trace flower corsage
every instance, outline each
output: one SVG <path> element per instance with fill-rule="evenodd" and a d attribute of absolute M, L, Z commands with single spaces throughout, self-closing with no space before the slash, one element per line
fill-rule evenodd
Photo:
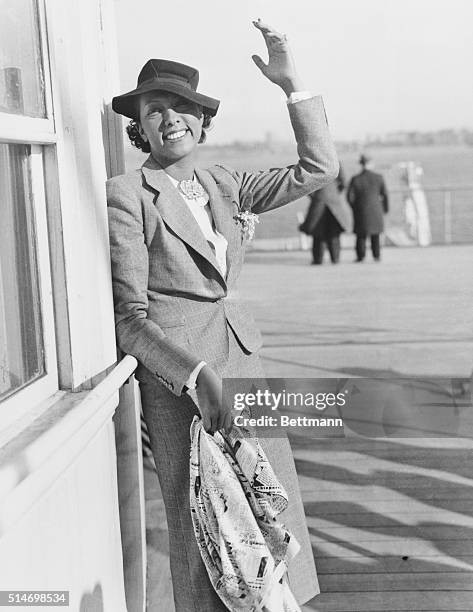
<path fill-rule="evenodd" d="M 246 237 L 249 241 L 253 238 L 255 231 L 255 224 L 259 222 L 259 216 L 256 214 L 251 212 L 251 206 L 252 198 L 248 198 L 242 202 L 239 211 L 233 218 L 241 224 L 242 237 Z"/>

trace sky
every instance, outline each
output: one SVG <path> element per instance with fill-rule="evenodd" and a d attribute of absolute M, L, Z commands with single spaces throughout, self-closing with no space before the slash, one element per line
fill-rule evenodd
<path fill-rule="evenodd" d="M 291 132 L 282 91 L 263 76 L 250 58 L 255 53 L 267 59 L 263 38 L 250 22 L 259 17 L 288 36 L 299 74 L 306 89 L 323 96 L 333 137 L 339 140 L 359 139 L 400 130 L 435 130 L 449 128 L 473 128 L 473 0 L 176 0 L 165 2 L 158 0 L 114 0 L 118 35 L 121 93 L 133 89 L 140 69 L 149 58 L 166 58 L 189 64 L 200 70 L 199 91 L 221 100 L 221 106 L 209 136 L 209 143 L 219 144 L 237 140 L 248 141 L 264 139 L 269 132 L 276 139 L 291 140 Z"/>

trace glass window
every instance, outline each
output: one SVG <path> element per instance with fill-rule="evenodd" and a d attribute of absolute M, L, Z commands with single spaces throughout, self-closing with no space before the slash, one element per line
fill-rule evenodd
<path fill-rule="evenodd" d="M 36 258 L 36 244 L 33 199 L 31 184 L 30 145 L 0 144 L 0 340 L 0 399 L 6 396 L 46 373 L 42 335 L 38 269 Z"/>
<path fill-rule="evenodd" d="M 12 113 L 34 117 L 45 117 L 45 90 L 39 27 L 38 7 L 35 0 L 0 0 L 0 41 L 0 112 Z"/>

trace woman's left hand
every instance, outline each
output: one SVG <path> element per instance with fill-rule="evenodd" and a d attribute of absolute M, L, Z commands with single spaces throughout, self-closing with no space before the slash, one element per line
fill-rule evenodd
<path fill-rule="evenodd" d="M 302 91 L 303 89 L 296 71 L 295 64 L 288 44 L 286 35 L 277 32 L 259 19 L 253 22 L 254 26 L 260 30 L 264 38 L 268 51 L 268 64 L 265 64 L 259 55 L 253 55 L 252 58 L 261 71 L 268 79 L 282 88 L 288 97 L 294 91 Z"/>

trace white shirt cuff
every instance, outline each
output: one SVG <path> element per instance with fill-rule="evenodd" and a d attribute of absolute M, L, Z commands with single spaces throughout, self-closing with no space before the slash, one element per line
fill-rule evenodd
<path fill-rule="evenodd" d="M 287 99 L 287 104 L 291 104 L 304 100 L 314 97 L 312 93 L 308 91 L 301 91 L 299 92 L 292 92 L 288 98 Z"/>
<path fill-rule="evenodd" d="M 191 373 L 185 384 L 188 390 L 195 389 L 196 387 L 196 382 L 198 375 L 203 367 L 207 365 L 205 361 L 201 361 L 194 369 Z"/>

